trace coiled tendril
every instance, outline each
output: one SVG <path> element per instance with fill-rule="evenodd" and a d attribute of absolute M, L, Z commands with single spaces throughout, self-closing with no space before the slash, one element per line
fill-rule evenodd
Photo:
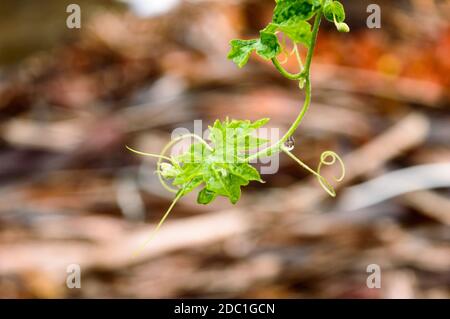
<path fill-rule="evenodd" d="M 301 160 L 297 157 L 287 148 L 284 145 L 281 150 L 285 153 L 295 161 L 302 167 L 315 176 L 316 176 L 320 184 L 325 191 L 332 197 L 336 197 L 336 192 L 334 188 L 328 181 L 325 177 L 321 175 L 321 171 L 324 166 L 332 166 L 338 161 L 341 167 L 341 176 L 338 178 L 334 178 L 336 182 L 341 182 L 345 177 L 345 166 L 342 160 L 339 155 L 332 151 L 326 151 L 321 154 L 320 161 L 318 167 L 316 171 L 311 168 L 307 165 Z"/>
<path fill-rule="evenodd" d="M 127 149 L 136 154 L 149 157 L 158 158 L 157 167 L 156 173 L 161 184 L 166 190 L 172 193 L 177 193 L 180 189 L 172 187 L 167 183 L 162 175 L 161 165 L 163 164 L 163 160 L 170 162 L 173 166 L 179 167 L 180 163 L 177 162 L 175 158 L 172 157 L 170 158 L 166 156 L 167 152 L 176 144 L 184 139 L 193 138 L 203 144 L 207 148 L 211 151 L 213 151 L 212 147 L 202 138 L 195 134 L 186 134 L 178 137 L 172 140 L 165 145 L 160 154 L 147 153 L 135 150 L 128 146 L 126 146 Z"/>

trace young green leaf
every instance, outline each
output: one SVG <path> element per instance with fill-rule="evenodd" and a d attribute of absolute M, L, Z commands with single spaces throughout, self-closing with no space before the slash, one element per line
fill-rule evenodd
<path fill-rule="evenodd" d="M 348 25 L 344 22 L 346 17 L 344 6 L 339 1 L 327 0 L 324 5 L 323 9 L 323 13 L 326 19 L 331 22 L 335 22 L 334 23 L 336 27 L 339 32 L 343 32 L 345 33 L 350 31 L 350 29 Z"/>
<path fill-rule="evenodd" d="M 308 22 L 301 19 L 296 17 L 277 25 L 280 30 L 293 41 L 297 43 L 303 43 L 308 49 L 311 44 L 312 35 L 311 26 Z"/>
<path fill-rule="evenodd" d="M 216 171 L 214 172 L 219 181 L 222 186 L 221 192 L 223 196 L 227 196 L 232 204 L 236 204 L 239 200 L 241 196 L 241 186 L 248 186 L 248 181 L 237 176 L 231 174 L 230 175 L 228 171 L 224 170 L 222 171 Z"/>
<path fill-rule="evenodd" d="M 228 56 L 237 66 L 241 68 L 246 65 L 252 52 L 256 51 L 258 55 L 267 60 L 273 59 L 281 53 L 282 49 L 280 44 L 276 35 L 276 31 L 280 30 L 283 32 L 296 43 L 301 43 L 308 47 L 310 46 L 312 34 L 310 24 L 305 21 L 312 18 L 321 5 L 320 0 L 277 0 L 276 6 L 274 10 L 273 22 L 260 32 L 260 38 L 252 40 L 234 40 L 230 41 L 231 49 Z"/>
<path fill-rule="evenodd" d="M 260 39 L 256 47 L 256 51 L 258 55 L 267 60 L 269 60 L 276 57 L 281 51 L 281 47 L 278 40 L 277 36 L 273 33 L 264 31 L 260 31 Z"/>
<path fill-rule="evenodd" d="M 165 163 L 160 164 L 161 171 L 165 173 L 163 177 L 173 179 L 172 184 L 180 188 L 183 196 L 202 184 L 206 184 L 204 190 L 199 194 L 198 203 L 207 204 L 220 195 L 227 197 L 233 204 L 237 202 L 241 195 L 240 186 L 246 186 L 251 181 L 262 181 L 258 171 L 245 161 L 247 151 L 252 150 L 268 142 L 266 140 L 253 136 L 254 132 L 266 124 L 269 119 L 262 119 L 255 122 L 227 119 L 221 123 L 218 119 L 210 129 L 211 146 L 203 143 L 195 143 L 185 152 L 175 158 L 176 165 Z"/>
<path fill-rule="evenodd" d="M 249 121 L 245 123 L 250 123 L 248 124 L 251 129 L 258 129 L 262 127 L 267 124 L 270 120 L 269 118 L 265 118 L 258 120 L 252 123 Z"/>
<path fill-rule="evenodd" d="M 231 59 L 237 65 L 241 68 L 246 65 L 252 52 L 258 47 L 259 41 L 257 40 L 237 40 L 239 39 L 230 41 L 231 49 L 228 55 L 228 59 Z"/>
<path fill-rule="evenodd" d="M 180 171 L 180 173 L 175 177 L 173 181 L 173 185 L 177 186 L 181 186 L 202 175 L 202 166 L 201 162 L 197 162 L 199 163 L 185 163 L 181 166 Z"/>
<path fill-rule="evenodd" d="M 205 205 L 207 205 L 213 201 L 217 196 L 217 193 L 214 192 L 209 190 L 206 188 L 203 189 L 203 190 L 199 192 L 197 200 L 197 203 Z"/>
<path fill-rule="evenodd" d="M 227 120 L 223 122 L 216 121 L 213 127 L 210 127 L 210 139 L 215 148 L 215 152 L 216 158 L 223 157 L 228 162 L 232 162 L 235 160 L 242 159 L 244 154 L 248 151 L 256 149 L 263 145 L 268 143 L 268 140 L 253 136 L 254 132 L 268 122 L 268 119 L 263 119 L 253 123 L 250 121 Z"/>
<path fill-rule="evenodd" d="M 320 1 L 314 0 L 277 0 L 276 6 L 274 10 L 273 21 L 276 24 L 280 24 L 284 23 L 293 18 L 304 20 L 308 20 L 313 17 L 316 11 L 320 6 Z"/>
<path fill-rule="evenodd" d="M 256 40 L 234 40 L 230 41 L 231 49 L 227 57 L 230 59 L 241 68 L 246 65 L 252 52 L 256 50 L 257 54 L 263 58 L 269 60 L 277 56 L 281 51 L 281 47 L 279 43 L 278 39 L 274 33 L 264 31 L 260 31 L 260 39 Z"/>
<path fill-rule="evenodd" d="M 333 1 L 329 0 L 324 4 L 323 11 L 324 15 L 327 20 L 331 22 L 337 21 L 338 23 L 344 21 L 346 17 L 344 6 L 338 1 Z"/>
<path fill-rule="evenodd" d="M 246 163 L 239 163 L 241 164 L 230 165 L 230 171 L 232 174 L 237 176 L 244 180 L 249 181 L 255 181 L 262 182 L 261 176 L 260 175 L 258 171 L 252 166 Z"/>
<path fill-rule="evenodd" d="M 199 163 L 203 161 L 206 157 L 210 155 L 212 151 L 206 147 L 206 145 L 202 143 L 195 143 L 190 146 L 190 147 L 188 151 L 176 157 L 177 162 L 188 163 Z"/>

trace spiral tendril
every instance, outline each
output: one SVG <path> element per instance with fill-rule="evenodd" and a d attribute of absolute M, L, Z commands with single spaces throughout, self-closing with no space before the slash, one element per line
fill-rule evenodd
<path fill-rule="evenodd" d="M 184 139 L 193 138 L 197 140 L 204 145 L 210 150 L 213 150 L 209 144 L 205 140 L 199 136 L 195 134 L 187 134 L 178 137 L 172 140 L 166 144 L 159 155 L 157 154 L 146 153 L 139 151 L 133 149 L 127 146 L 125 147 L 132 152 L 144 156 L 158 158 L 157 167 L 156 171 L 160 182 L 163 187 L 168 191 L 172 193 L 177 193 L 179 190 L 179 188 L 175 188 L 170 186 L 165 180 L 161 174 L 161 165 L 163 162 L 163 160 L 169 161 L 173 165 L 179 165 L 174 158 L 170 158 L 166 156 L 166 153 L 177 143 Z"/>
<path fill-rule="evenodd" d="M 345 177 L 345 166 L 342 160 L 339 155 L 332 151 L 326 151 L 322 153 L 320 158 L 320 162 L 318 166 L 317 171 L 315 171 L 298 158 L 292 153 L 284 146 L 280 149 L 284 152 L 295 161 L 302 167 L 315 176 L 316 176 L 322 188 L 332 197 L 336 197 L 336 192 L 334 188 L 328 181 L 325 177 L 321 175 L 321 170 L 325 164 L 325 166 L 330 166 L 334 165 L 337 160 L 340 164 L 342 172 L 340 178 L 334 178 L 336 182 L 342 182 Z"/>

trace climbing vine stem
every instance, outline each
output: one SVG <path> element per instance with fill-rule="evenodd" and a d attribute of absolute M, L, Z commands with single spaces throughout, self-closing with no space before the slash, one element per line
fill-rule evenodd
<path fill-rule="evenodd" d="M 262 150 L 248 157 L 248 160 L 251 161 L 257 158 L 269 156 L 280 151 L 285 142 L 294 134 L 305 116 L 310 106 L 311 100 L 311 90 L 310 71 L 311 65 L 321 21 L 321 16 L 322 12 L 320 9 L 316 16 L 312 33 L 311 45 L 310 46 L 307 54 L 305 66 L 303 71 L 297 75 L 291 74 L 285 70 L 275 57 L 272 61 L 275 67 L 285 76 L 289 79 L 302 81 L 303 79 L 305 82 L 305 100 L 302 108 L 299 114 L 285 135 L 277 142 L 269 147 Z"/>

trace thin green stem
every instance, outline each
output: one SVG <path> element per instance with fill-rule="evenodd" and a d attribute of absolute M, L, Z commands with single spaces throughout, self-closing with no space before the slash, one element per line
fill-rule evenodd
<path fill-rule="evenodd" d="M 285 135 L 277 142 L 269 147 L 249 156 L 246 160 L 250 161 L 262 157 L 269 156 L 280 151 L 285 142 L 293 135 L 305 116 L 310 106 L 311 100 L 311 91 L 310 70 L 313 56 L 316 44 L 321 21 L 322 10 L 318 10 L 316 16 L 312 33 L 312 37 L 311 46 L 309 47 L 304 70 L 301 74 L 300 78 L 291 78 L 296 76 L 287 72 L 279 63 L 276 59 L 272 60 L 276 68 L 284 75 L 288 78 L 297 79 L 303 78 L 305 81 L 305 99 L 304 104 L 298 116 Z"/>
<path fill-rule="evenodd" d="M 142 152 L 135 150 L 128 146 L 125 147 L 130 151 L 139 155 L 150 157 L 161 159 L 163 159 L 172 162 L 172 159 L 168 157 L 155 154 Z"/>
<path fill-rule="evenodd" d="M 273 64 L 278 71 L 285 77 L 291 80 L 299 80 L 302 76 L 302 72 L 295 74 L 293 74 L 289 72 L 282 66 L 280 62 L 277 58 L 273 58 L 272 61 Z"/>
<path fill-rule="evenodd" d="M 137 257 L 142 251 L 153 239 L 158 232 L 165 221 L 170 214 L 176 204 L 180 199 L 183 195 L 183 192 L 179 192 L 168 209 L 165 214 L 160 221 L 147 240 L 133 253 L 134 257 Z"/>
<path fill-rule="evenodd" d="M 297 44 L 294 44 L 294 51 L 296 58 L 301 70 L 302 73 L 304 69 L 304 66 L 301 58 L 300 55 L 299 51 L 298 46 Z"/>
<path fill-rule="evenodd" d="M 315 171 L 298 158 L 290 151 L 285 147 L 283 146 L 282 145 L 281 150 L 285 153 L 290 157 L 302 167 L 309 172 L 317 177 L 321 177 L 321 175 Z"/>
<path fill-rule="evenodd" d="M 335 197 L 336 193 L 333 187 L 320 173 L 320 169 L 323 164 L 323 162 L 321 161 L 317 172 L 315 171 L 298 158 L 292 153 L 283 146 L 281 147 L 282 151 L 288 155 L 290 157 L 302 167 L 312 174 L 317 177 L 319 182 L 322 187 L 331 197 Z M 322 156 L 321 159 L 322 160 Z"/>
<path fill-rule="evenodd" d="M 305 77 L 309 77 L 312 60 L 317 40 L 317 38 L 320 26 L 322 14 L 322 9 L 317 12 L 313 29 L 312 34 L 312 38 L 311 45 L 308 52 L 306 60 L 305 67 L 304 75 Z"/>
<path fill-rule="evenodd" d="M 177 190 L 172 188 L 164 181 L 162 177 L 159 169 L 161 164 L 163 160 L 169 161 L 172 165 L 176 163 L 173 159 L 163 155 L 165 152 L 159 155 L 155 154 L 142 152 L 135 150 L 128 146 L 125 147 L 130 151 L 139 155 L 156 158 L 158 159 L 157 165 L 158 169 L 157 171 L 160 182 L 165 189 L 170 192 L 175 193 L 177 192 Z"/>
<path fill-rule="evenodd" d="M 311 87 L 309 79 L 307 79 L 305 85 L 305 90 L 306 94 L 304 104 L 300 113 L 295 121 L 285 135 L 277 142 L 269 147 L 249 156 L 246 160 L 251 161 L 261 157 L 271 156 L 273 154 L 279 152 L 284 144 L 295 132 L 298 127 L 305 116 L 309 108 L 311 100 Z"/>
<path fill-rule="evenodd" d="M 282 50 L 283 55 L 284 53 L 284 60 L 279 63 L 281 64 L 285 64 L 289 59 L 289 55 L 290 57 L 289 53 L 286 48 L 286 37 L 284 34 L 282 40 L 282 46 L 281 44 Z"/>

